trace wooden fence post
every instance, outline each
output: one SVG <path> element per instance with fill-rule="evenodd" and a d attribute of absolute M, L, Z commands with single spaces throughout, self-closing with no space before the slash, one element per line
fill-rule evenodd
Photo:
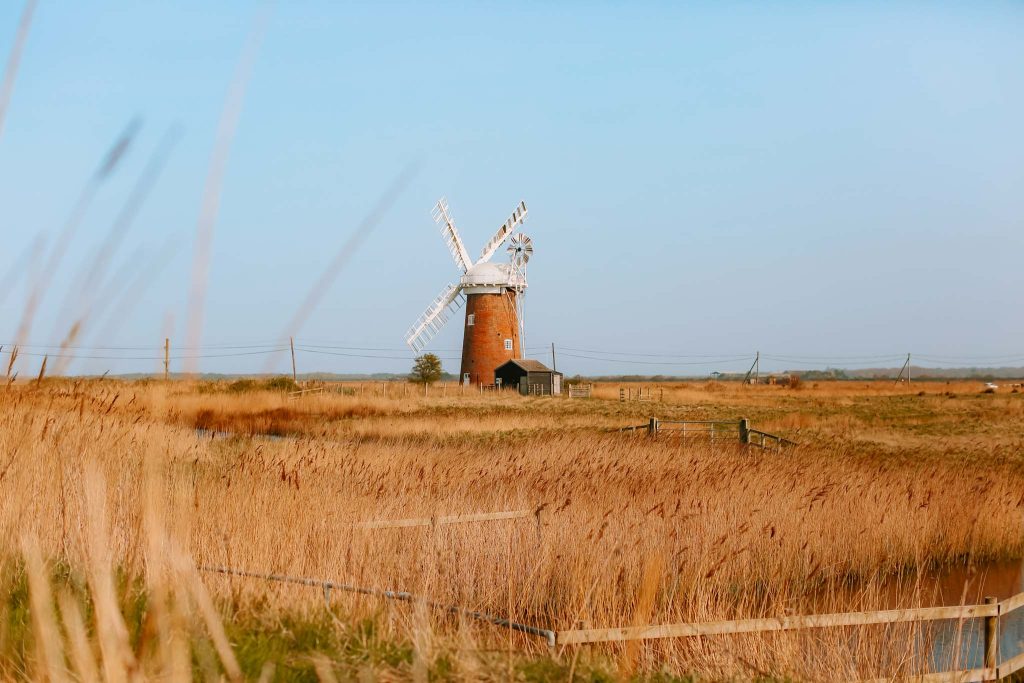
<path fill-rule="evenodd" d="M 750 443 L 750 438 L 749 421 L 746 417 L 739 420 L 739 437 L 740 443 L 745 445 Z"/>
<path fill-rule="evenodd" d="M 984 622 L 984 667 L 988 669 L 995 669 L 998 665 L 999 621 L 999 614 L 998 599 L 995 597 L 985 597 L 984 602 L 987 605 L 992 605 L 996 606 L 996 616 L 985 617 Z"/>
<path fill-rule="evenodd" d="M 651 417 L 649 421 L 648 429 L 648 433 L 650 436 L 654 436 L 657 434 L 659 423 L 658 419 L 655 417 Z"/>

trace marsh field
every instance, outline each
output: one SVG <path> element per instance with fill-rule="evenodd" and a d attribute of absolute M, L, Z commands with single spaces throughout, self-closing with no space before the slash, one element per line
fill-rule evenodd
<path fill-rule="evenodd" d="M 909 624 L 550 647 L 542 639 L 437 607 L 455 605 L 546 629 L 596 628 L 976 602 L 994 590 L 994 568 L 1018 567 L 1024 552 L 1024 395 L 1004 387 L 987 394 L 980 382 L 806 382 L 797 388 L 704 382 L 651 385 L 654 401 L 620 401 L 618 384 L 598 384 L 589 400 L 458 391 L 457 386 L 422 388 L 376 383 L 327 384 L 322 392 L 291 399 L 288 381 L 191 382 L 53 379 L 7 386 L 0 399 L 0 679 L 74 680 L 798 680 L 904 679 L 935 668 L 968 668 L 963 647 L 928 649 L 929 633 Z M 799 442 L 781 452 L 745 447 L 734 441 L 623 434 L 617 429 L 653 418 L 665 420 L 749 419 L 754 427 Z M 212 572 L 213 567 L 409 592 L 407 600 Z M 386 522 L 496 512 L 522 512 L 507 519 L 391 527 Z"/>

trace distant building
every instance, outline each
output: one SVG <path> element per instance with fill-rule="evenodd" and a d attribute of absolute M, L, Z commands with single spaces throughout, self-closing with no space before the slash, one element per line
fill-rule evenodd
<path fill-rule="evenodd" d="M 495 382 L 504 387 L 518 387 L 521 394 L 560 395 L 562 386 L 562 373 L 550 369 L 537 360 L 512 359 L 497 367 L 494 372 L 495 376 Z"/>
<path fill-rule="evenodd" d="M 522 233 L 512 233 L 527 218 L 526 202 L 520 202 L 509 218 L 489 241 L 478 259 L 472 260 L 462 241 L 448 208 L 447 201 L 442 197 L 433 211 L 434 220 L 441 225 L 442 236 L 462 274 L 458 283 L 450 283 L 406 333 L 406 342 L 418 356 L 452 314 L 465 302 L 466 308 L 460 375 L 461 384 L 496 385 L 493 369 L 500 363 L 524 355 L 522 346 L 523 296 L 527 287 L 526 266 L 533 252 L 532 240 Z M 506 242 L 509 263 L 491 263 L 491 259 Z"/>

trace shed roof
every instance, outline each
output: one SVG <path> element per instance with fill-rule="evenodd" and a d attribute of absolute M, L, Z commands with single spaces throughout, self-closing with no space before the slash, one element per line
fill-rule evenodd
<path fill-rule="evenodd" d="M 499 368 L 511 363 L 516 365 L 527 372 L 551 372 L 551 370 L 542 363 L 536 360 L 528 359 L 512 359 L 503 364 Z"/>

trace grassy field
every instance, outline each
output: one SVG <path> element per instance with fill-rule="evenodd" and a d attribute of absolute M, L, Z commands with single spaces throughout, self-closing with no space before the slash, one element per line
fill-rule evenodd
<path fill-rule="evenodd" d="M 68 680 L 205 678 L 297 680 L 557 679 L 840 680 L 907 675 L 919 664 L 910 627 L 867 629 L 856 639 L 847 631 L 721 637 L 549 650 L 542 640 L 411 603 L 333 591 L 329 609 L 320 589 L 203 572 L 206 565 L 328 579 L 358 586 L 409 591 L 417 596 L 555 629 L 711 620 L 930 603 L 932 575 L 953 567 L 972 569 L 1024 555 L 1024 393 L 984 393 L 981 383 L 806 383 L 798 388 L 711 383 L 657 385 L 652 402 L 619 402 L 618 385 L 597 385 L 593 399 L 535 398 L 433 387 L 425 397 L 421 388 L 369 383 L 326 386 L 325 392 L 289 401 L 284 384 L 48 380 L 0 391 L 0 678 Z M 781 453 L 743 448 L 736 442 L 638 438 L 615 431 L 655 416 L 664 419 L 749 419 L 754 427 L 798 441 L 801 446 Z M 526 509 L 531 515 L 510 520 L 404 528 L 365 528 L 362 522 Z M 981 579 L 964 584 L 962 599 L 976 601 Z"/>

